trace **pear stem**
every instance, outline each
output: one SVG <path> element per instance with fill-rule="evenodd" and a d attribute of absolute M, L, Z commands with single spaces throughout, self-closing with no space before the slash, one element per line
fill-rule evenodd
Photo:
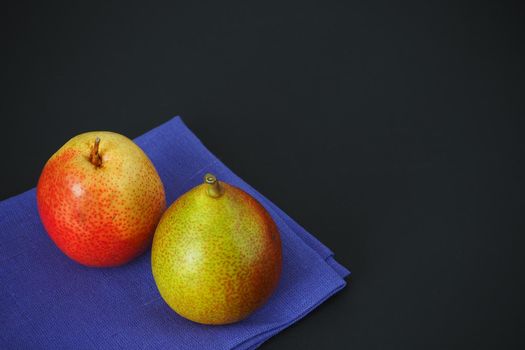
<path fill-rule="evenodd" d="M 102 159 L 99 153 L 99 149 L 100 139 L 99 137 L 96 137 L 94 144 L 94 145 L 91 150 L 90 158 L 90 162 L 97 167 L 100 167 L 102 163 Z"/>
<path fill-rule="evenodd" d="M 207 185 L 207 191 L 206 191 L 208 195 L 214 198 L 218 198 L 222 196 L 223 192 L 223 188 L 221 187 L 220 183 L 217 179 L 213 174 L 207 173 L 204 178 L 204 181 Z"/>

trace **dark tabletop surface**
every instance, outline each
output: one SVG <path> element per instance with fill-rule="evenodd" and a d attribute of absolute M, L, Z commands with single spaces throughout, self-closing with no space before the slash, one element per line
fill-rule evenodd
<path fill-rule="evenodd" d="M 299 2 L 295 4 L 256 2 L 198 4 L 192 1 L 159 3 L 107 2 L 14 2 L 3 6 L 0 35 L 2 44 L 0 196 L 1 200 L 33 187 L 47 158 L 69 138 L 83 131 L 105 128 L 134 138 L 177 114 L 231 168 L 335 251 L 337 259 L 354 272 L 348 286 L 304 319 L 264 344 L 264 349 L 319 348 L 350 349 L 414 349 L 519 348 L 524 345 L 523 298 L 524 188 L 523 177 L 525 94 L 524 6 L 517 2 L 495 2 L 485 6 L 458 1 L 403 1 Z"/>

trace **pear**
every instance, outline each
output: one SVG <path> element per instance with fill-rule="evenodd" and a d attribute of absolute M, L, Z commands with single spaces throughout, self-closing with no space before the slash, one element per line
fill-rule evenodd
<path fill-rule="evenodd" d="M 280 236 L 276 225 L 270 215 L 260 203 L 246 192 L 234 186 L 218 181 L 214 175 L 205 174 L 204 183 L 195 187 L 178 198 L 164 213 L 155 232 L 152 248 L 152 270 L 155 282 L 162 297 L 171 308 L 181 316 L 198 323 L 219 325 L 232 323 L 244 319 L 266 302 L 278 285 L 282 267 L 282 252 Z"/>
<path fill-rule="evenodd" d="M 111 267 L 125 264 L 141 254 L 149 247 L 157 224 L 166 207 L 165 194 L 162 182 L 153 164 L 147 156 L 133 141 L 122 135 L 107 131 L 96 131 L 81 134 L 74 137 L 59 149 L 47 162 L 42 171 L 37 187 L 37 202 L 40 218 L 49 236 L 63 253 L 76 262 L 91 267 Z"/>

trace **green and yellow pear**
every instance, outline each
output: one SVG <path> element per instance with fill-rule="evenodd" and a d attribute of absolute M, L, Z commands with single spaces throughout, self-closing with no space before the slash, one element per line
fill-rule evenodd
<path fill-rule="evenodd" d="M 282 267 L 282 257 L 281 242 L 277 227 L 270 215 L 260 203 L 246 192 L 236 187 L 217 180 L 215 176 L 207 174 L 204 179 L 204 183 L 195 187 L 178 198 L 163 215 L 155 232 L 152 249 L 152 270 L 155 281 L 162 297 L 172 309 L 182 316 L 195 322 L 215 325 L 232 323 L 244 319 L 266 302 L 277 287 Z"/>

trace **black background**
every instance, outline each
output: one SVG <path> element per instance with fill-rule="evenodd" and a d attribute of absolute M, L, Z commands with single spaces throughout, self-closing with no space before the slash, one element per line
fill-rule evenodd
<path fill-rule="evenodd" d="M 214 153 L 249 183 L 262 192 L 335 251 L 337 259 L 354 272 L 349 286 L 295 325 L 267 342 L 263 348 L 412 349 L 518 348 L 524 345 L 523 218 L 523 120 L 525 109 L 524 7 L 517 2 L 440 2 L 356 1 L 336 3 L 281 3 L 253 2 L 200 4 L 190 1 L 143 6 L 147 2 L 61 3 L 17 1 L 3 7 L 1 25 L 1 200 L 33 187 L 47 158 L 72 136 L 92 129 L 107 129 L 135 137 L 178 114 Z"/>

